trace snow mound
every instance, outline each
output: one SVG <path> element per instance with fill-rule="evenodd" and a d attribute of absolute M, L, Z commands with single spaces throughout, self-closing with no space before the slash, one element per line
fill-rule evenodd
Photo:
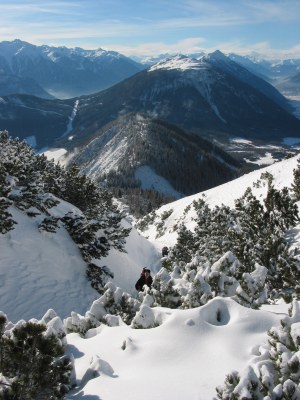
<path fill-rule="evenodd" d="M 119 400 L 121 392 L 123 398 L 134 400 L 188 399 L 196 398 L 211 399 L 216 396 L 215 387 L 224 381 L 226 373 L 234 369 L 241 370 L 253 357 L 253 348 L 267 341 L 267 330 L 278 324 L 283 315 L 265 311 L 257 311 L 245 308 L 226 298 L 214 298 L 206 306 L 186 310 L 170 309 L 158 307 L 151 310 L 156 315 L 161 314 L 162 324 L 151 329 L 134 329 L 126 325 L 111 327 L 100 325 L 97 334 L 84 339 L 74 333 L 67 335 L 69 346 L 82 356 L 75 358 L 75 368 L 77 372 L 77 381 L 80 385 L 80 392 L 69 393 L 68 399 L 75 399 L 84 394 L 111 400 Z M 108 368 L 108 373 L 101 370 L 102 359 L 112 368 Z M 151 391 L 145 383 L 145 377 L 151 384 Z M 220 321 L 216 315 L 219 309 Z"/>

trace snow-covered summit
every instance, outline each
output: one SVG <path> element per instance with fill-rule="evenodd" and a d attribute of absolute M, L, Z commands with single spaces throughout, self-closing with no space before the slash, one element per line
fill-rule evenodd
<path fill-rule="evenodd" d="M 181 54 L 179 54 L 172 57 L 170 57 L 160 61 L 149 68 L 148 71 L 151 72 L 157 70 L 163 69 L 170 70 L 174 69 L 175 70 L 183 70 L 200 69 L 203 65 L 201 61 L 201 60 L 194 59 Z"/>

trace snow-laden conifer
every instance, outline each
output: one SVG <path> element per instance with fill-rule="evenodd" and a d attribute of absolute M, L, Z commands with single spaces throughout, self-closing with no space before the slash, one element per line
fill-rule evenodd
<path fill-rule="evenodd" d="M 65 227 L 79 248 L 83 258 L 88 264 L 94 265 L 87 270 L 87 275 L 92 281 L 95 288 L 101 292 L 103 287 L 111 275 L 108 269 L 100 269 L 99 261 L 102 257 L 106 256 L 111 247 L 124 252 L 125 239 L 131 230 L 123 227 L 121 222 L 125 214 L 119 210 L 110 193 L 105 190 L 101 190 L 93 181 L 80 172 L 76 165 L 71 165 L 70 169 L 64 169 L 53 161 L 48 161 L 44 155 L 39 155 L 25 142 L 10 138 L 9 134 L 5 131 L 0 133 L 0 224 L 1 232 L 5 233 L 11 229 L 14 223 L 8 210 L 9 205 L 13 205 L 31 217 L 37 218 L 39 231 L 43 234 L 55 234 L 58 228 Z M 68 201 L 78 208 L 64 215 L 57 215 L 53 209 L 61 200 Z M 99 267 L 99 274 L 94 270 Z"/>
<path fill-rule="evenodd" d="M 296 400 L 300 398 L 300 319 L 299 306 L 298 302 L 293 301 L 290 316 L 281 321 L 281 326 L 271 328 L 268 333 L 269 339 L 267 344 L 261 346 L 259 352 L 260 354 L 254 358 L 253 362 L 249 365 L 241 372 L 234 371 L 228 374 L 223 385 L 217 386 L 217 394 L 219 399 L 228 400 L 264 400 L 268 399 L 285 400 Z"/>
<path fill-rule="evenodd" d="M 53 318 L 57 321 L 51 324 L 53 317 L 47 323 L 34 320 L 26 322 L 21 320 L 15 325 L 8 323 L 5 315 L 1 312 L 0 319 L 0 398 L 22 399 L 26 400 L 37 399 L 62 399 L 70 388 L 70 378 L 72 367 L 70 361 L 64 354 L 65 349 L 59 337 L 63 337 L 64 333 L 64 329 L 61 322 L 58 317 Z"/>

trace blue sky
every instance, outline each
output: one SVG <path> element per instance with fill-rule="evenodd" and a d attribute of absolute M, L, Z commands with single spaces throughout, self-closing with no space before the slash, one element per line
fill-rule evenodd
<path fill-rule="evenodd" d="M 102 48 L 119 51 L 127 55 L 149 56 L 164 53 L 171 53 L 221 50 L 225 52 L 235 52 L 241 54 L 248 54 L 255 51 L 261 53 L 267 57 L 300 57 L 300 0 L 152 0 L 148 1 L 138 0 L 66 0 L 62 1 L 56 0 L 0 0 L 0 40 L 12 40 L 17 38 L 38 45 L 43 44 L 72 47 L 78 46 L 88 49 Z"/>

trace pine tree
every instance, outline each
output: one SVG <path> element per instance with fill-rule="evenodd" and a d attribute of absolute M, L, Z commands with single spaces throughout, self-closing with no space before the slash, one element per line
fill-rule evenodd
<path fill-rule="evenodd" d="M 11 189 L 9 185 L 7 184 L 6 179 L 6 175 L 3 164 L 2 164 L 0 160 L 0 234 L 4 234 L 13 229 L 16 223 L 17 222 L 13 220 L 11 213 L 8 211 L 8 207 L 13 203 L 8 198 Z"/>
<path fill-rule="evenodd" d="M 294 199 L 291 196 L 287 188 L 285 187 L 280 191 L 276 189 L 272 186 L 269 186 L 267 195 L 264 203 L 266 210 L 266 214 L 269 220 L 269 224 L 273 230 L 278 229 L 283 233 L 290 228 L 296 225 L 299 220 L 298 209 Z"/>
<path fill-rule="evenodd" d="M 268 296 L 266 284 L 266 279 L 268 271 L 265 267 L 256 264 L 254 272 L 248 273 L 244 273 L 241 280 L 239 282 L 240 286 L 237 288 L 235 298 L 237 302 L 247 307 L 256 309 L 267 301 L 267 296 Z"/>
<path fill-rule="evenodd" d="M 300 199 L 300 159 L 298 159 L 297 162 L 297 167 L 293 172 L 294 176 L 294 180 L 292 184 L 292 188 L 296 201 L 299 201 Z"/>
<path fill-rule="evenodd" d="M 85 261 L 91 262 L 92 258 L 100 259 L 102 257 L 106 256 L 110 247 L 106 236 L 102 235 L 97 236 L 97 233 L 101 227 L 100 222 L 94 220 L 90 221 L 83 215 L 80 215 L 70 212 L 62 218 L 62 220 L 65 226 L 71 236 L 79 248 Z"/>
<path fill-rule="evenodd" d="M 171 260 L 175 260 L 178 262 L 182 261 L 185 262 L 190 262 L 194 254 L 194 247 L 195 249 L 194 240 L 194 236 L 192 232 L 188 230 L 184 224 L 181 224 L 179 228 L 178 229 L 178 233 L 176 245 L 173 247 L 171 253 L 170 251 L 170 256 Z"/>
<path fill-rule="evenodd" d="M 43 219 L 43 220 L 39 225 L 39 230 L 42 231 L 46 231 L 51 233 L 55 233 L 58 227 L 58 223 L 60 219 L 61 218 L 51 216 Z"/>
<path fill-rule="evenodd" d="M 225 400 L 242 400 L 246 399 L 255 400 L 273 399 L 280 400 L 295 400 L 300 398 L 300 364 L 299 353 L 300 349 L 299 328 L 299 306 L 297 301 L 293 301 L 292 308 L 290 316 L 281 321 L 281 326 L 271 328 L 268 332 L 269 341 L 267 345 L 263 345 L 259 355 L 251 363 L 242 373 L 235 371 L 227 376 L 224 383 L 216 388 L 218 398 Z"/>
<path fill-rule="evenodd" d="M 250 188 L 248 188 L 243 196 L 235 201 L 235 207 L 236 211 L 234 228 L 230 230 L 230 239 L 232 243 L 232 251 L 240 261 L 244 269 L 240 269 L 240 279 L 244 272 L 251 272 L 254 268 L 255 263 L 257 262 L 264 265 L 259 256 L 257 244 L 259 238 L 266 237 L 267 222 L 264 217 L 264 211 L 263 206 L 257 198 L 253 194 Z"/>
<path fill-rule="evenodd" d="M 154 277 L 152 286 L 149 294 L 153 297 L 155 305 L 164 307 L 173 308 L 179 308 L 182 302 L 180 293 L 176 289 L 174 286 L 174 281 L 171 277 L 169 273 L 165 268 L 161 268 L 159 272 Z"/>
<path fill-rule="evenodd" d="M 198 307 L 205 304 L 213 297 L 210 286 L 199 273 L 194 279 L 187 293 L 183 298 L 182 304 L 181 308 L 186 309 L 191 308 Z"/>
<path fill-rule="evenodd" d="M 1 364 L 1 368 L 0 372 L 5 376 L 12 379 L 10 393 L 13 399 L 22 399 L 26 400 L 37 399 L 62 399 L 68 390 L 70 382 L 70 375 L 71 367 L 70 362 L 64 355 L 64 351 L 58 340 L 54 335 L 50 336 L 45 336 L 46 327 L 44 325 L 28 322 L 13 328 L 11 337 L 2 335 L 2 340 L 5 356 Z"/>
<path fill-rule="evenodd" d="M 91 284 L 91 286 L 101 294 L 103 294 L 104 290 L 104 288 L 109 279 L 114 277 L 114 275 L 110 270 L 108 267 L 104 266 L 100 267 L 97 265 L 93 263 L 89 263 L 87 267 L 86 273 L 89 280 Z"/>

